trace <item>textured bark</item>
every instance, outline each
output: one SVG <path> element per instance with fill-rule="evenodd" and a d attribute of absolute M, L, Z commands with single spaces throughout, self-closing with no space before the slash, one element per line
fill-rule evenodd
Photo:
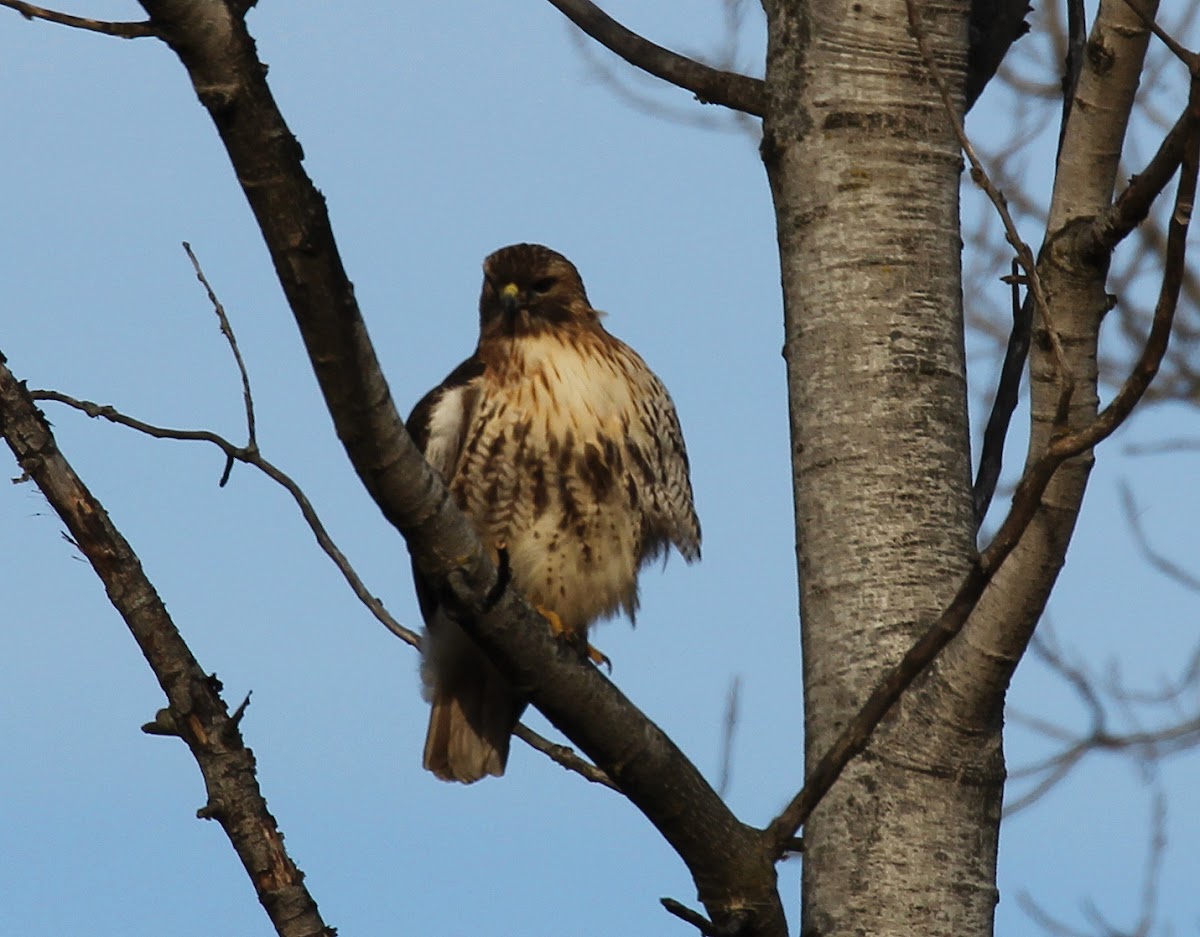
<path fill-rule="evenodd" d="M 1098 402 L 1096 350 L 1101 323 L 1109 303 L 1106 286 L 1109 253 L 1096 250 L 1094 224 L 1111 203 L 1124 139 L 1149 40 L 1148 28 L 1124 0 L 1102 2 L 1088 42 L 1082 72 L 1063 143 L 1039 270 L 1048 298 L 1051 321 L 1060 335 L 1073 388 L 1065 426 L 1054 426 L 1062 388 L 1044 320 L 1037 323 L 1031 353 L 1031 436 L 1027 465 L 1035 461 L 1055 436 L 1085 428 L 1095 419 Z M 1094 456 L 1089 451 L 1067 461 L 1054 475 L 1026 534 L 979 603 L 962 641 L 948 648 L 939 669 L 963 689 L 963 698 L 978 714 L 997 708 L 1060 573 L 1081 506 Z M 1153 17 L 1157 4 L 1146 4 L 1146 14 Z"/>
<path fill-rule="evenodd" d="M 970 477 L 959 263 L 958 193 L 961 160 L 946 112 L 910 34 L 904 2 L 815 4 L 768 2 L 769 38 L 763 155 L 776 203 L 785 309 L 806 701 L 806 760 L 812 765 L 876 684 L 953 595 L 975 556 Z M 919 709 L 915 721 L 895 719 L 835 785 L 805 828 L 803 932 L 815 934 L 983 934 L 991 931 L 1001 772 L 997 726 L 959 732 L 941 706 Z M 968 11 L 967 3 L 923 4 L 925 30 L 962 106 Z"/>

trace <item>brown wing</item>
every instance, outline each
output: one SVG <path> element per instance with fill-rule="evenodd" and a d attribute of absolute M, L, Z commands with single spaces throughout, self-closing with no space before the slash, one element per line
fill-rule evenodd
<path fill-rule="evenodd" d="M 634 351 L 616 339 L 609 337 L 615 348 L 627 359 L 629 379 L 636 385 L 636 397 L 640 427 L 632 427 L 625 444 L 629 471 L 628 484 L 637 488 L 636 495 L 631 489 L 630 496 L 641 507 L 643 530 L 639 561 L 644 564 L 664 554 L 672 543 L 688 563 L 700 559 L 701 530 L 695 510 L 686 448 L 676 410 L 666 387 Z"/>

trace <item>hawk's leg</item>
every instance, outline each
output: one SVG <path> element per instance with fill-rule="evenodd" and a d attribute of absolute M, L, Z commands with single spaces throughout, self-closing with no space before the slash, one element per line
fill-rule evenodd
<path fill-rule="evenodd" d="M 552 610 L 536 604 L 535 609 L 549 622 L 552 633 L 570 646 L 580 651 L 582 657 L 584 653 L 597 666 L 604 665 L 611 674 L 612 668 L 611 660 L 605 654 L 586 642 L 586 631 L 567 628 L 557 613 Z"/>

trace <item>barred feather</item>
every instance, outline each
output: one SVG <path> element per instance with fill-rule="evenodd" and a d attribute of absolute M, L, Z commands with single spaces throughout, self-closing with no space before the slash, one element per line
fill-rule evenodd
<path fill-rule="evenodd" d="M 675 409 L 665 388 L 636 352 L 604 330 L 573 265 L 559 254 L 537 245 L 514 245 L 487 258 L 481 306 L 481 338 L 475 353 L 419 404 L 409 421 L 410 431 L 488 546 L 506 548 L 514 582 L 534 604 L 555 612 L 568 629 L 584 633 L 591 623 L 622 610 L 632 618 L 638 607 L 639 568 L 674 545 L 688 562 L 700 558 L 700 528 L 694 509 L 685 445 Z M 502 705 L 496 692 L 498 676 L 473 648 L 438 638 L 448 630 L 416 573 L 432 647 L 444 647 L 429 654 L 434 709 L 425 764 L 444 778 L 467 781 L 502 770 L 508 739 L 521 705 Z M 499 727 L 477 705 L 483 690 L 504 713 Z M 484 737 L 486 752 L 462 744 L 463 733 Z M 437 706 L 452 676 L 456 695 Z M 463 678 L 464 667 L 474 672 L 474 680 Z"/>

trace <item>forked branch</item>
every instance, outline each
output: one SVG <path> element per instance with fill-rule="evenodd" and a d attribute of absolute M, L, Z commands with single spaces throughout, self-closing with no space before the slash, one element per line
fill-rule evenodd
<path fill-rule="evenodd" d="M 1007 557 L 1011 554 L 1041 507 L 1041 498 L 1058 468 L 1067 460 L 1089 450 L 1109 436 L 1126 420 L 1145 393 L 1167 351 L 1184 272 L 1187 233 L 1196 192 L 1198 164 L 1200 160 L 1200 132 L 1192 132 L 1183 150 L 1182 171 L 1168 230 L 1168 242 L 1161 288 L 1152 326 L 1138 360 L 1113 400 L 1093 421 L 1078 432 L 1055 437 L 1024 474 L 1017 487 L 1009 513 L 993 539 L 962 582 L 955 597 L 940 616 L 884 678 L 838 738 L 809 773 L 805 786 L 766 829 L 777 856 L 785 854 L 787 845 L 848 764 L 867 745 L 875 729 L 904 692 L 963 627 L 983 593 Z M 1197 103 L 1197 82 L 1193 82 L 1190 104 Z"/>
<path fill-rule="evenodd" d="M 244 745 L 238 725 L 238 714 L 230 715 L 216 678 L 205 673 L 191 653 L 130 546 L 58 449 L 48 424 L 21 383 L 5 365 L 0 354 L 0 430 L 28 479 L 33 480 L 69 531 L 70 536 L 96 572 L 154 672 L 170 704 L 146 731 L 178 735 L 189 747 L 205 779 L 208 802 L 199 815 L 219 821 L 241 860 L 263 906 L 281 937 L 333 937 L 335 931 L 324 924 L 314 900 L 303 884 L 303 875 L 286 852 L 282 836 L 258 786 L 253 755 Z"/>

